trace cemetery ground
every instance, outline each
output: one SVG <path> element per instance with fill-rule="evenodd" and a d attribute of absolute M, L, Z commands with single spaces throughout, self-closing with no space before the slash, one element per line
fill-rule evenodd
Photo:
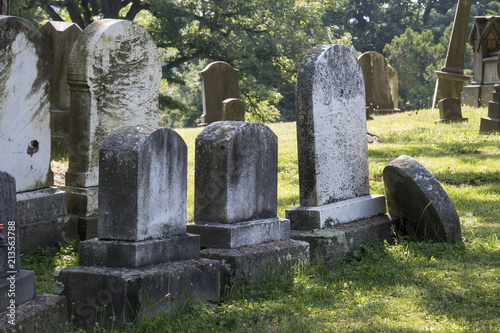
<path fill-rule="evenodd" d="M 414 332 L 500 332 L 500 240 L 500 136 L 479 134 L 479 118 L 488 114 L 485 108 L 476 109 L 465 107 L 462 111 L 468 122 L 446 124 L 433 122 L 439 118 L 439 110 L 422 110 L 376 117 L 367 124 L 369 132 L 380 136 L 382 142 L 369 145 L 369 169 L 371 194 L 385 194 L 381 171 L 390 161 L 403 154 L 414 157 L 439 180 L 455 205 L 461 221 L 463 242 L 452 244 L 410 242 L 397 235 L 394 243 L 366 246 L 349 257 L 340 258 L 333 267 L 328 267 L 320 258 L 296 266 L 278 276 L 266 278 L 261 285 L 247 285 L 231 290 L 221 304 L 192 304 L 189 312 L 183 311 L 189 304 L 182 305 L 176 316 L 162 314 L 117 328 L 108 328 L 106 332 Z M 299 205 L 299 193 L 295 123 L 279 123 L 269 125 L 279 138 L 278 215 L 283 218 L 285 209 Z M 59 249 L 49 248 L 37 250 L 22 256 L 22 268 L 36 271 L 37 294 L 53 293 L 53 274 L 55 268 L 77 264 L 77 241 L 69 241 Z M 188 145 L 189 158 L 188 183 L 188 222 L 193 220 L 194 140 L 201 129 L 177 129 Z M 88 332 L 104 332 L 97 322 L 96 327 Z M 64 158 L 53 162 L 64 169 Z M 79 332 L 73 326 L 69 331 Z"/>

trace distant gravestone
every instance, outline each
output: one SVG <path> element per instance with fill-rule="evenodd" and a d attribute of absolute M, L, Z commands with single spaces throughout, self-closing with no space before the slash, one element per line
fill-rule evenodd
<path fill-rule="evenodd" d="M 480 127 L 480 132 L 484 133 L 493 132 L 500 132 L 500 84 L 495 84 L 494 87 L 493 99 L 489 102 L 488 107 L 488 116 L 481 118 Z M 497 62 L 497 68 L 499 78 L 500 76 L 500 66 L 498 66 L 498 62 L 500 62 L 500 57 L 498 57 Z"/>
<path fill-rule="evenodd" d="M 68 152 L 67 148 L 69 131 L 69 121 L 70 99 L 69 87 L 67 83 L 67 70 L 71 51 L 76 40 L 82 31 L 79 26 L 74 23 L 48 21 L 40 30 L 46 41 L 52 55 L 53 71 L 53 78 L 50 98 L 51 132 L 52 141 L 51 142 L 53 156 L 62 155 Z"/>
<path fill-rule="evenodd" d="M 0 140 L 1 144 L 0 149 L 0 169 L 13 175 L 16 179 L 16 192 L 23 192 L 48 187 L 53 184 L 53 175 L 50 168 L 50 123 L 49 109 L 50 103 L 50 83 L 52 76 L 52 63 L 50 53 L 43 37 L 35 27 L 22 18 L 7 16 L 0 16 L 0 72 Z"/>
<path fill-rule="evenodd" d="M 70 100 L 71 104 L 70 121 L 69 168 L 66 174 L 66 186 L 68 193 L 68 208 L 70 212 L 79 216 L 81 225 L 88 226 L 87 231 L 95 229 L 97 209 L 97 194 L 99 159 L 99 149 L 105 138 L 114 130 L 122 126 L 148 125 L 158 126 L 158 106 L 159 86 L 161 79 L 161 64 L 156 46 L 150 34 L 139 25 L 131 21 L 104 19 L 95 22 L 88 26 L 78 38 L 71 53 L 68 71 L 68 83 L 70 87 Z M 90 231 L 90 234 L 81 235 L 82 238 L 95 237 L 95 231 Z"/>
<path fill-rule="evenodd" d="M 462 117 L 461 107 L 461 103 L 460 99 L 452 97 L 453 98 L 446 98 L 439 101 L 438 105 L 440 113 L 440 120 L 437 122 L 456 122 L 467 121 L 467 118 Z"/>
<path fill-rule="evenodd" d="M 198 74 L 202 77 L 202 88 L 203 114 L 201 118 L 201 124 L 209 124 L 213 122 L 222 120 L 223 108 L 223 101 L 230 98 L 239 98 L 239 91 L 238 76 L 239 70 L 235 69 L 227 63 L 221 61 L 217 61 L 210 64 Z"/>
<path fill-rule="evenodd" d="M 403 233 L 418 241 L 427 240 L 438 242 L 452 242 L 461 240 L 461 233 L 459 217 L 450 199 L 442 187 L 433 175 L 417 161 L 409 156 L 403 155 L 394 160 L 383 169 L 383 176 L 389 213 L 400 218 Z"/>
<path fill-rule="evenodd" d="M 300 195 L 300 207 L 287 210 L 286 213 L 294 229 L 317 229 L 385 213 L 385 196 L 373 196 L 369 195 L 368 172 L 368 159 L 366 129 L 365 95 L 362 71 L 356 58 L 348 48 L 340 45 L 322 45 L 313 48 L 304 58 L 297 78 L 296 99 L 298 156 Z"/>
<path fill-rule="evenodd" d="M 266 126 L 259 123 L 225 121 L 211 124 L 200 133 L 196 140 L 195 185 L 195 203 L 194 216 L 195 224 L 190 224 L 188 231 L 201 234 L 201 244 L 206 247 L 233 248 L 279 240 L 289 240 L 289 221 L 277 219 L 277 136 Z"/>
<path fill-rule="evenodd" d="M 243 100 L 235 98 L 231 98 L 223 101 L 222 114 L 222 121 L 245 121 L 245 103 Z"/>
<path fill-rule="evenodd" d="M 366 106 L 371 108 L 378 113 L 390 113 L 400 111 L 397 108 L 397 103 L 394 103 L 395 98 L 397 100 L 397 90 L 392 90 L 391 85 L 390 74 L 392 78 L 394 82 L 394 69 L 390 70 L 385 57 L 377 52 L 372 51 L 362 54 L 358 59 L 363 73 L 364 79 L 366 98 Z M 392 96 L 394 92 L 396 96 Z M 396 81 L 397 79 L 397 72 L 396 74 Z"/>

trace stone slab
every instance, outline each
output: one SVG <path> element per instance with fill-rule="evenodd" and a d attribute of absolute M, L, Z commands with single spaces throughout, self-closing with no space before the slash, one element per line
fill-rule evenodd
<path fill-rule="evenodd" d="M 35 273 L 32 271 L 24 270 L 20 270 L 16 273 L 8 273 L 7 276 L 0 279 L 0 312 L 8 310 L 8 306 L 11 306 L 10 300 L 14 298 L 16 307 L 34 298 L 36 294 L 35 277 Z M 15 288 L 11 287 L 11 282 L 15 282 Z"/>
<path fill-rule="evenodd" d="M 300 263 L 307 263 L 309 259 L 309 243 L 295 240 L 286 240 L 242 247 L 235 249 L 206 249 L 201 251 L 201 256 L 208 259 L 213 259 L 222 262 L 221 273 L 221 282 L 222 290 L 226 290 L 233 285 L 241 282 L 254 283 L 259 283 L 265 276 L 282 273 L 292 265 Z"/>
<path fill-rule="evenodd" d="M 41 295 L 36 297 L 32 300 L 25 303 L 16 308 L 15 325 L 8 324 L 9 317 L 7 312 L 0 313 L 0 332 L 17 333 L 61 333 L 70 331 L 70 326 L 68 320 L 68 305 L 64 296 L 50 295 Z"/>
<path fill-rule="evenodd" d="M 285 219 L 274 218 L 252 221 L 241 222 L 233 224 L 213 223 L 188 223 L 187 228 L 188 232 L 200 235 L 201 243 L 201 248 L 223 248 L 228 249 L 251 245 L 259 244 L 274 241 L 284 241 L 289 240 L 290 222 Z"/>
<path fill-rule="evenodd" d="M 386 212 L 385 196 L 381 195 L 368 195 L 360 197 L 354 198 L 320 206 L 314 206 L 298 207 L 286 210 L 286 216 L 290 221 L 291 229 L 301 229 L 305 230 L 312 229 L 319 229 L 323 228 L 351 222 L 356 220 L 383 214 Z"/>
<path fill-rule="evenodd" d="M 496 132 L 500 131 L 500 118 L 482 117 L 480 123 L 480 132 Z"/>
<path fill-rule="evenodd" d="M 387 215 L 380 215 L 373 217 L 359 220 L 329 228 L 310 230 L 291 230 L 291 239 L 309 242 L 311 259 L 318 256 L 324 258 L 327 262 L 332 263 L 360 249 L 362 243 L 371 244 L 385 241 L 392 242 L 392 229 L 395 222 Z"/>
<path fill-rule="evenodd" d="M 81 242 L 79 246 L 79 265 L 84 266 L 94 266 L 115 267 L 134 268 L 163 263 L 168 261 L 181 260 L 199 259 L 200 239 L 199 235 L 188 235 L 184 236 L 176 236 L 138 242 L 102 240 L 94 239 Z"/>
<path fill-rule="evenodd" d="M 64 238 L 74 239 L 78 237 L 76 216 L 67 214 L 67 196 L 65 192 L 56 187 L 20 193 L 17 194 L 18 222 L 18 228 L 20 240 L 20 251 L 24 253 L 39 246 L 53 246 L 60 242 L 64 241 Z"/>
<path fill-rule="evenodd" d="M 69 213 L 77 215 L 80 217 L 85 217 L 96 216 L 98 211 L 98 186 L 90 187 L 83 187 L 65 186 L 64 189 L 67 194 L 67 209 Z"/>
<path fill-rule="evenodd" d="M 383 177 L 389 212 L 392 216 L 397 216 L 401 218 L 402 233 L 415 241 L 430 240 L 436 242 L 450 242 L 461 241 L 461 229 L 459 217 L 450 198 L 435 177 L 423 166 L 417 161 L 409 156 L 402 155 L 389 163 L 383 170 Z"/>
<path fill-rule="evenodd" d="M 61 270 L 55 278 L 56 292 L 67 297 L 68 303 L 72 305 L 72 314 L 77 325 L 87 327 L 94 325 L 98 321 L 104 320 L 105 324 L 116 326 L 125 321 L 136 320 L 145 316 L 150 318 L 161 311 L 175 310 L 185 305 L 198 304 L 204 302 L 218 302 L 220 297 L 220 281 L 221 263 L 215 260 L 199 259 L 144 267 L 139 269 L 113 268 L 106 268 L 87 266 L 78 266 Z M 112 323 L 110 318 L 116 318 Z"/>

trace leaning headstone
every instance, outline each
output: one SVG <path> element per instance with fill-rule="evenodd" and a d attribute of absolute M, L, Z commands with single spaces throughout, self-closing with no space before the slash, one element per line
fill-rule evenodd
<path fill-rule="evenodd" d="M 397 95 L 392 97 L 392 93 L 398 93 L 395 91 L 391 90 L 391 84 L 389 74 L 389 67 L 384 56 L 379 53 L 372 51 L 362 54 L 358 59 L 363 73 L 364 79 L 366 99 L 366 106 L 373 108 L 374 111 L 382 114 L 396 112 L 400 111 L 394 103 L 394 99 L 397 99 Z"/>
<path fill-rule="evenodd" d="M 277 262 L 277 256 L 282 259 L 287 257 L 300 258 L 307 257 L 307 246 L 289 240 L 290 227 L 289 220 L 277 218 L 277 137 L 268 127 L 260 123 L 232 121 L 224 121 L 210 124 L 196 138 L 195 169 L 195 184 L 194 223 L 188 224 L 188 231 L 200 235 L 203 255 L 214 259 L 225 260 L 238 278 L 258 280 L 267 265 L 280 270 L 287 261 Z M 241 248 L 251 247 L 251 251 L 242 256 Z M 269 253 L 268 244 L 272 242 L 277 244 Z"/>
<path fill-rule="evenodd" d="M 186 302 L 215 301 L 219 300 L 220 262 L 200 258 L 200 237 L 186 233 L 187 147 L 181 137 L 172 129 L 134 126 L 118 128 L 104 142 L 100 151 L 98 238 L 80 242 L 79 266 L 61 270 L 56 278 L 57 292 L 65 295 L 73 306 L 75 321 L 88 327 L 101 318 L 107 323 L 121 322 L 143 316 L 151 316 L 160 311 L 173 308 L 176 304 L 180 306 Z"/>
<path fill-rule="evenodd" d="M 222 121 L 245 121 L 245 103 L 243 100 L 235 98 L 230 98 L 223 101 L 222 116 Z"/>
<path fill-rule="evenodd" d="M 50 116 L 51 138 L 51 152 L 52 156 L 65 155 L 68 151 L 69 121 L 70 98 L 69 87 L 67 83 L 67 70 L 69 62 L 69 56 L 76 40 L 82 31 L 79 26 L 74 23 L 50 21 L 49 20 L 40 30 L 46 41 L 52 55 L 53 73 L 53 77 L 50 98 Z"/>
<path fill-rule="evenodd" d="M 438 105 L 440 113 L 440 119 L 436 122 L 458 122 L 467 121 L 468 119 L 462 117 L 461 107 L 461 103 L 460 99 L 456 98 L 446 98 L 439 101 Z"/>
<path fill-rule="evenodd" d="M 201 119 L 200 125 L 206 125 L 216 121 L 221 121 L 223 112 L 223 101 L 230 98 L 239 98 L 239 91 L 238 76 L 239 70 L 235 69 L 227 63 L 221 61 L 217 61 L 210 64 L 198 74 L 202 77 L 202 90 L 203 112 Z"/>
<path fill-rule="evenodd" d="M 417 161 L 409 156 L 403 155 L 389 163 L 383 170 L 383 176 L 389 212 L 392 215 L 400 217 L 401 232 L 417 241 L 428 240 L 436 242 L 452 242 L 461 240 L 461 231 L 459 217 L 449 197 L 435 177 L 423 166 Z"/>
<path fill-rule="evenodd" d="M 340 45 L 319 45 L 310 50 L 303 59 L 297 79 L 296 94 L 297 134 L 300 198 L 300 207 L 286 210 L 286 216 L 290 221 L 292 229 L 311 230 L 330 228 L 362 219 L 377 216 L 385 216 L 385 199 L 384 195 L 370 195 L 368 175 L 368 154 L 366 130 L 365 96 L 363 76 L 359 63 L 350 49 Z M 308 232 L 307 237 L 299 232 L 292 232 L 292 238 L 305 240 L 319 236 Z M 311 247 L 311 253 L 323 251 Z"/>
<path fill-rule="evenodd" d="M 480 132 L 484 133 L 491 132 L 500 132 L 500 84 L 495 84 L 494 87 L 495 91 L 493 95 L 493 99 L 489 102 L 488 107 L 488 117 L 481 117 L 480 128 Z M 497 66 L 497 71 L 500 78 L 500 66 Z M 497 62 L 500 62 L 500 56 L 497 60 Z"/>
<path fill-rule="evenodd" d="M 27 21 L 18 17 L 0 16 L 0 88 L 0 140 L 2 144 L 0 148 L 0 155 L 4 157 L 0 161 L 0 169 L 4 170 L 15 177 L 19 212 L 18 229 L 23 252 L 38 246 L 48 245 L 52 246 L 63 239 L 62 233 L 71 238 L 76 236 L 76 222 L 68 217 L 66 210 L 66 193 L 52 186 L 53 176 L 50 164 L 50 156 L 51 146 L 49 116 L 50 94 L 50 83 L 52 76 L 52 63 L 49 50 L 41 33 Z"/>
<path fill-rule="evenodd" d="M 148 125 L 158 126 L 158 108 L 159 86 L 161 78 L 161 64 L 156 46 L 150 34 L 138 24 L 131 21 L 104 19 L 95 22 L 88 26 L 78 38 L 71 53 L 68 71 L 68 82 L 70 89 L 70 101 L 71 105 L 70 118 L 69 166 L 66 176 L 66 188 L 68 192 L 68 210 L 79 217 L 79 226 L 82 238 L 93 238 L 96 234 L 99 148 L 106 137 L 114 130 L 122 126 Z"/>

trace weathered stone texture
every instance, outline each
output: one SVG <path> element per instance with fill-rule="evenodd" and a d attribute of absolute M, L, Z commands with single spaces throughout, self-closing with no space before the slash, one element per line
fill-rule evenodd
<path fill-rule="evenodd" d="M 5 157 L 0 160 L 0 169 L 6 171 L 16 178 L 16 191 L 20 192 L 47 187 L 53 184 L 53 175 L 50 169 L 50 127 L 49 123 L 50 89 L 50 82 L 52 78 L 52 63 L 49 50 L 41 33 L 27 21 L 21 18 L 9 16 L 0 16 L 0 143 L 0 156 Z"/>
<path fill-rule="evenodd" d="M 362 71 L 354 55 L 347 47 L 339 45 L 321 45 L 310 50 L 304 58 L 297 78 L 296 95 L 297 132 L 300 192 L 300 206 L 317 206 L 369 194 L 366 128 L 365 93 Z"/>
<path fill-rule="evenodd" d="M 389 213 L 401 219 L 402 232 L 417 240 L 431 240 L 437 242 L 452 242 L 461 240 L 461 231 L 459 217 L 449 197 L 435 177 L 417 161 L 409 156 L 403 155 L 394 160 L 384 168 L 383 175 Z"/>
<path fill-rule="evenodd" d="M 0 224 L 3 224 L 4 228 L 1 234 L 6 242 L 8 239 L 8 228 L 11 221 L 15 223 L 16 235 L 16 242 L 17 244 L 19 239 L 17 232 L 18 225 L 17 224 L 18 218 L 17 214 L 16 191 L 15 179 L 8 173 L 0 171 Z M 0 247 L 0 278 L 4 277 L 7 273 L 7 271 L 19 270 L 19 263 L 20 259 L 19 254 L 19 246 L 16 246 L 15 267 L 9 267 L 8 258 L 8 247 Z"/>

